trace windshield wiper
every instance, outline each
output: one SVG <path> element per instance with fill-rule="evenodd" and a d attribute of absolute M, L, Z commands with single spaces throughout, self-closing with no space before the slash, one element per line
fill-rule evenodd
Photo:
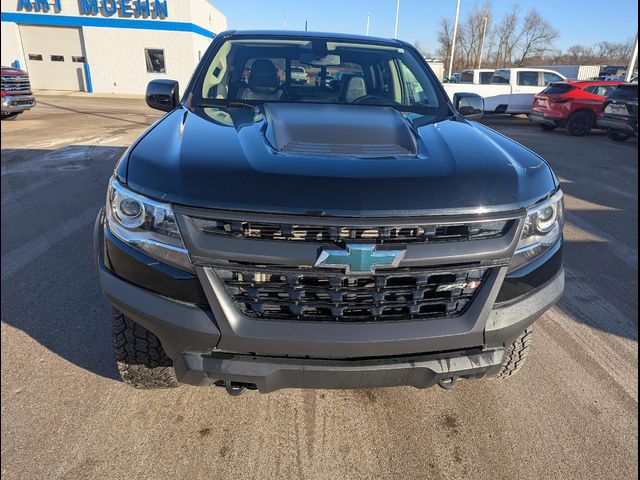
<path fill-rule="evenodd" d="M 231 108 L 258 109 L 260 105 L 256 105 L 240 102 L 231 101 L 231 102 L 224 101 L 219 103 L 209 102 L 205 102 L 195 105 L 195 107 L 202 108 Z"/>

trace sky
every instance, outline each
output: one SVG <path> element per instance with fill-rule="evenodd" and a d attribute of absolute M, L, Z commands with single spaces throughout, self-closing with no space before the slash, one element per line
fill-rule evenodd
<path fill-rule="evenodd" d="M 371 13 L 370 22 L 370 36 L 393 37 L 396 6 L 396 0 L 210 0 L 212 4 L 227 16 L 229 29 L 279 29 L 304 30 L 305 20 L 309 21 L 309 30 L 343 33 L 364 34 L 366 29 L 367 14 Z M 514 2 L 504 0 L 492 1 L 495 18 L 500 19 L 516 3 L 524 13 L 535 7 L 561 34 L 555 44 L 556 48 L 565 49 L 573 44 L 592 45 L 600 41 L 624 41 L 635 38 L 638 27 L 638 2 L 630 0 L 617 0 L 613 2 L 597 0 L 521 0 Z M 440 19 L 448 16 L 452 21 L 455 15 L 456 0 L 400 0 L 398 37 L 409 42 L 420 41 L 424 50 L 434 53 L 438 46 L 436 38 Z M 461 0 L 460 20 L 477 4 L 480 0 Z"/>

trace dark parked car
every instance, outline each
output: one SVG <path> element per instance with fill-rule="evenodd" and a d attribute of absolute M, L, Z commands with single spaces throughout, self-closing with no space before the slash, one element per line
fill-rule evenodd
<path fill-rule="evenodd" d="M 320 388 L 358 388 L 408 385 L 453 387 L 459 378 L 507 378 L 520 369 L 531 346 L 533 322 L 557 300 L 563 291 L 563 202 L 558 180 L 545 160 L 512 140 L 476 122 L 484 107 L 480 96 L 460 93 L 451 101 L 417 49 L 399 40 L 303 32 L 229 32 L 217 34 L 180 100 L 176 81 L 154 80 L 147 88 L 147 104 L 168 113 L 135 141 L 118 162 L 109 183 L 106 205 L 95 223 L 95 249 L 101 287 L 113 306 L 113 339 L 119 372 L 126 383 L 139 388 L 171 387 L 182 383 L 223 386 L 234 396 L 248 388 L 266 392 L 289 387 Z M 340 75 L 341 88 L 278 83 L 275 61 L 290 67 L 299 64 L 318 69 L 331 67 L 361 74 Z M 240 77 L 250 61 L 253 66 L 246 82 Z"/>
<path fill-rule="evenodd" d="M 608 136 L 615 141 L 624 141 L 633 136 L 637 136 L 638 132 L 638 83 L 628 83 L 619 85 L 607 98 L 603 105 L 603 115 L 598 121 L 598 126 L 607 130 Z"/>

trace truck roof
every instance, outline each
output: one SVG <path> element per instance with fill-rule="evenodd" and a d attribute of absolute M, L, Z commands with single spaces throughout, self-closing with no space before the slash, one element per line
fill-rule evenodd
<path fill-rule="evenodd" d="M 559 74 L 563 76 L 561 73 L 555 70 L 547 68 L 529 67 L 509 67 L 505 68 L 499 68 L 494 70 L 497 71 L 512 71 L 516 72 L 521 71 L 532 71 L 547 72 L 551 72 Z"/>
<path fill-rule="evenodd" d="M 482 68 L 480 69 L 466 69 L 461 72 L 493 72 L 497 69 L 491 68 Z"/>
<path fill-rule="evenodd" d="M 281 37 L 286 37 L 318 39 L 325 39 L 348 40 L 369 43 L 385 44 L 397 47 L 406 47 L 406 43 L 397 39 L 360 35 L 326 32 L 304 31 L 278 30 L 229 30 L 216 35 L 223 37 L 227 36 L 240 37 L 272 37 L 276 38 Z"/>

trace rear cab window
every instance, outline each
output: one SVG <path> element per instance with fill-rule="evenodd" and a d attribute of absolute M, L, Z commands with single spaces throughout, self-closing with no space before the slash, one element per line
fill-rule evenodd
<path fill-rule="evenodd" d="M 510 72 L 507 70 L 497 70 L 493 75 L 491 80 L 491 84 L 509 84 L 510 82 Z"/>
<path fill-rule="evenodd" d="M 459 81 L 459 83 L 473 83 L 474 79 L 474 77 L 473 72 L 467 71 L 463 71 L 460 76 Z"/>

